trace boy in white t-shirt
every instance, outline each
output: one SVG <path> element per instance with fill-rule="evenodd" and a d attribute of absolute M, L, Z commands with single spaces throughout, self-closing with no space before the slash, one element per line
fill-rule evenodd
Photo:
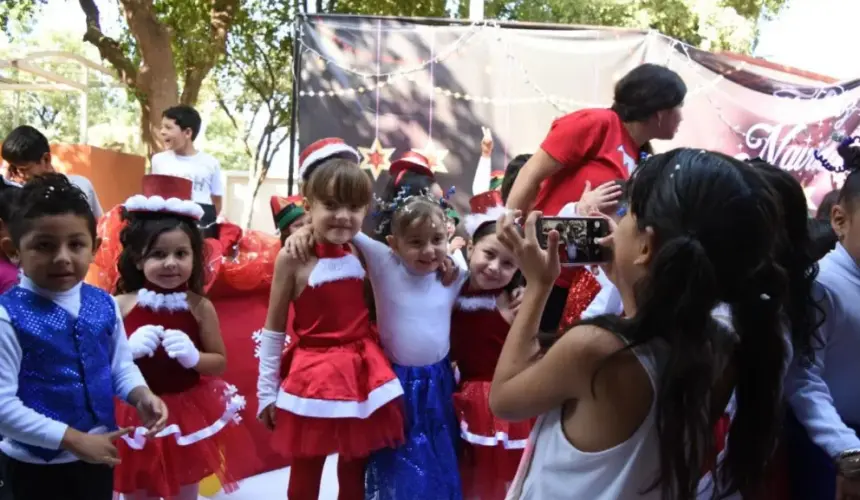
<path fill-rule="evenodd" d="M 223 186 L 219 161 L 209 154 L 196 150 L 193 143 L 200 130 L 202 121 L 198 112 L 190 106 L 180 105 L 168 109 L 163 113 L 160 134 L 166 150 L 154 155 L 151 160 L 151 173 L 185 178 L 193 182 L 192 199 L 203 207 L 205 212 L 201 225 L 205 226 L 214 222 L 221 210 L 223 191 Z"/>
<path fill-rule="evenodd" d="M 3 141 L 1 155 L 7 166 L 8 175 L 15 180 L 25 183 L 34 177 L 55 171 L 52 164 L 52 156 L 48 139 L 39 130 L 27 125 L 22 125 L 11 131 Z M 100 218 L 103 213 L 98 197 L 90 180 L 80 175 L 66 175 L 70 182 L 78 187 L 86 196 L 91 209 L 96 219 Z"/>

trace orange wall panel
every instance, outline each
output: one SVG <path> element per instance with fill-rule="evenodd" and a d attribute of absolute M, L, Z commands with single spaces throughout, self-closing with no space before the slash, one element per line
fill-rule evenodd
<path fill-rule="evenodd" d="M 56 170 L 64 173 L 81 175 L 88 178 L 92 183 L 96 191 L 103 209 L 106 212 L 114 206 L 123 202 L 129 197 L 140 192 L 142 178 L 145 173 L 147 161 L 144 157 L 104 149 L 86 145 L 53 144 L 52 148 L 53 164 Z"/>

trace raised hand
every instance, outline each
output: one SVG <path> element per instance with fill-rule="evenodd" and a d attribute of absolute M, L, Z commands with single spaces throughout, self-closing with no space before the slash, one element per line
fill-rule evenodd
<path fill-rule="evenodd" d="M 483 135 L 481 143 L 481 153 L 483 157 L 491 157 L 493 149 L 494 143 L 490 129 L 486 127 L 482 127 L 482 133 Z"/>
<path fill-rule="evenodd" d="M 584 191 L 577 205 L 577 211 L 580 215 L 585 216 L 589 215 L 593 212 L 599 212 L 606 213 L 606 211 L 617 206 L 619 199 L 623 193 L 622 189 L 615 181 L 610 181 L 602 184 L 592 191 L 590 181 L 586 181 Z"/>
<path fill-rule="evenodd" d="M 525 236 L 521 235 L 515 221 L 520 217 L 520 210 L 513 213 L 507 213 L 500 218 L 497 224 L 497 236 L 500 242 L 511 250 L 517 257 L 520 264 L 520 269 L 528 284 L 539 283 L 545 285 L 550 285 L 554 283 L 560 273 L 560 267 L 558 251 L 559 235 L 557 231 L 553 230 L 547 236 L 547 248 L 552 249 L 548 251 L 540 246 L 537 236 L 536 223 L 541 216 L 541 212 L 531 212 L 523 225 Z"/>

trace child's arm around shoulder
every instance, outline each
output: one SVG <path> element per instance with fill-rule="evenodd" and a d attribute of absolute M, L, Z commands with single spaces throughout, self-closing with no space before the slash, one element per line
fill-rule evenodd
<path fill-rule="evenodd" d="M 199 361 L 194 369 L 203 375 L 221 375 L 226 369 L 226 351 L 221 333 L 219 319 L 214 306 L 210 300 L 197 294 L 189 293 L 189 300 L 190 310 L 197 320 L 199 325 L 201 347 Z"/>
<path fill-rule="evenodd" d="M 22 443 L 49 449 L 60 449 L 64 436 L 69 428 L 66 424 L 52 419 L 24 405 L 18 395 L 18 376 L 20 372 L 23 353 L 13 326 L 5 309 L 0 306 L 0 434 L 6 437 Z"/>

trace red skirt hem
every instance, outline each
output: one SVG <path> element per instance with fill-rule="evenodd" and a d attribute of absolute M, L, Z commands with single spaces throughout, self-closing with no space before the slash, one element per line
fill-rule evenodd
<path fill-rule="evenodd" d="M 272 446 L 274 450 L 289 460 L 300 458 L 308 458 L 326 456 L 337 453 L 342 458 L 348 460 L 365 457 L 379 449 L 396 447 L 404 442 L 404 424 L 403 401 L 402 397 L 386 403 L 367 418 L 322 418 L 301 416 L 281 409 L 277 411 L 272 441 Z"/>
<path fill-rule="evenodd" d="M 260 461 L 255 453 L 254 441 L 245 426 L 234 420 L 212 436 L 186 446 L 180 446 L 173 435 L 158 438 L 148 439 L 141 450 L 132 449 L 123 439 L 116 442 L 122 464 L 114 470 L 114 491 L 126 494 L 144 491 L 151 496 L 168 498 L 176 495 L 183 486 L 195 484 L 212 475 L 216 475 L 225 491 L 230 492 L 236 489 L 238 478 L 231 471 L 231 467 L 247 469 L 248 465 Z M 168 425 L 176 424 L 185 436 L 207 427 L 221 418 L 235 388 L 220 379 L 203 376 L 197 385 L 182 393 L 161 395 L 169 410 Z M 142 425 L 136 410 L 128 404 L 118 401 L 116 405 L 117 424 L 121 427 L 136 427 Z"/>

